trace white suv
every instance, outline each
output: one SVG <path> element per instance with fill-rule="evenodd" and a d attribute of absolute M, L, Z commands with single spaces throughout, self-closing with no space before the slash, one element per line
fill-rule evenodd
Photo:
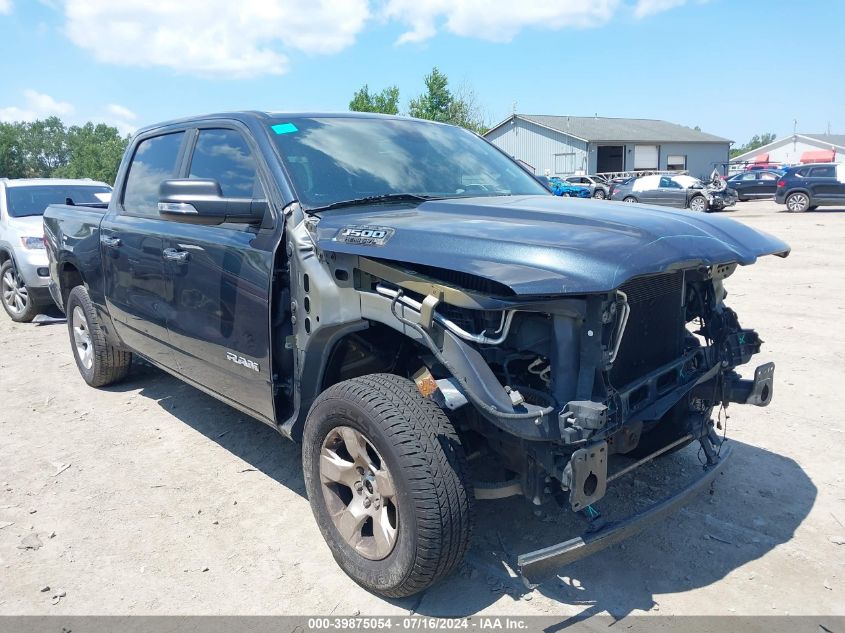
<path fill-rule="evenodd" d="M 15 322 L 30 322 L 42 308 L 52 304 L 48 288 L 49 276 L 48 261 L 43 241 L 42 215 L 48 204 L 65 203 L 69 198 L 76 205 L 99 205 L 108 202 L 112 189 L 106 183 L 89 180 L 33 179 L 19 179 L 13 180 L 2 178 L 0 182 L 0 301 L 7 313 Z"/>

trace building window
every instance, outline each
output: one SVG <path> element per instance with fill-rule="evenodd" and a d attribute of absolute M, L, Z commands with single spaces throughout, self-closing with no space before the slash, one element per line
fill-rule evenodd
<path fill-rule="evenodd" d="M 575 170 L 575 153 L 564 153 L 562 154 L 555 154 L 555 174 L 572 174 Z"/>
<path fill-rule="evenodd" d="M 686 170 L 686 155 L 669 155 L 667 158 L 667 170 Z"/>

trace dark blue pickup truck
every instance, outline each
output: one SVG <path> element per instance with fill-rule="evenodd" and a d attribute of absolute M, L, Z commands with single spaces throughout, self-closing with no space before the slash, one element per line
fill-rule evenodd
<path fill-rule="evenodd" d="M 713 428 L 712 411 L 732 403 L 767 405 L 772 397 L 774 365 L 761 365 L 748 380 L 734 371 L 760 350 L 761 340 L 724 304 L 726 278 L 765 254 L 788 255 L 788 245 L 734 221 L 661 208 L 553 196 L 514 160 L 471 132 L 442 124 L 380 115 L 235 113 L 185 119 L 148 128 L 135 135 L 123 160 L 108 209 L 54 204 L 43 215 L 53 298 L 67 315 L 71 348 L 84 381 L 97 388 L 125 378 L 135 354 L 302 443 L 304 478 L 316 521 L 338 564 L 360 584 L 385 596 L 406 596 L 424 589 L 454 570 L 468 547 L 475 501 L 520 494 L 534 504 L 556 502 L 584 515 L 590 524 L 585 535 L 520 556 L 519 568 L 531 583 L 566 563 L 627 537 L 672 510 L 709 484 L 730 452 Z M 597 505 L 612 480 L 691 442 L 699 442 L 706 463 L 697 481 L 625 522 L 603 524 Z"/>

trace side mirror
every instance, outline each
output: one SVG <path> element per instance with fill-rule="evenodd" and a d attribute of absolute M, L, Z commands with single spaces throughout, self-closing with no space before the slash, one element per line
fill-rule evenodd
<path fill-rule="evenodd" d="M 220 183 L 212 179 L 173 179 L 164 181 L 160 184 L 158 209 L 161 217 L 170 220 L 195 224 L 216 225 L 225 222 L 248 223 L 261 223 L 268 207 L 267 201 L 247 198 L 223 198 Z"/>

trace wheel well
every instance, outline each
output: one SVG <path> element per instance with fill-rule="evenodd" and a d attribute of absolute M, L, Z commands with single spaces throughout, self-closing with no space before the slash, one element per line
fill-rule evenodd
<path fill-rule="evenodd" d="M 83 278 L 77 268 L 72 264 L 65 262 L 59 272 L 59 285 L 61 290 L 63 307 L 67 304 L 67 300 L 70 293 L 74 287 L 84 284 Z"/>
<path fill-rule="evenodd" d="M 321 391 L 339 382 L 372 373 L 389 373 L 409 377 L 424 364 L 423 358 L 427 351 L 420 345 L 401 333 L 383 324 L 373 323 L 368 329 L 348 334 L 336 342 L 329 356 L 322 378 Z"/>
<path fill-rule="evenodd" d="M 9 252 L 5 250 L 0 250 L 0 265 L 1 265 L 11 258 L 11 256 Z"/>

